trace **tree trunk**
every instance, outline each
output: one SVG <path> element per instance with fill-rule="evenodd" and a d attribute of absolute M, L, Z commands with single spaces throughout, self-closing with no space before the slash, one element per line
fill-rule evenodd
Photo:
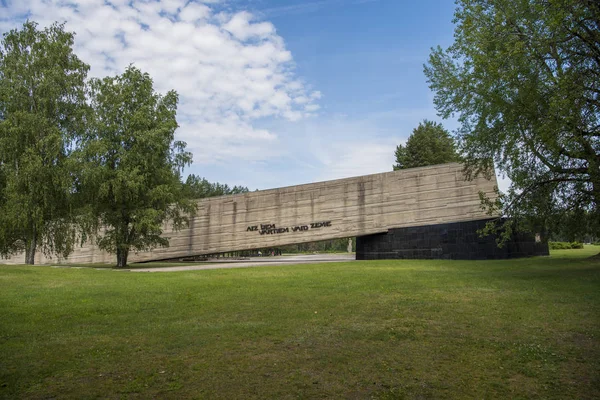
<path fill-rule="evenodd" d="M 124 268 L 127 266 L 127 262 L 128 254 L 129 249 L 127 249 L 117 248 L 117 268 Z"/>
<path fill-rule="evenodd" d="M 30 265 L 34 265 L 35 259 L 35 253 L 37 245 L 36 231 L 34 227 L 33 231 L 32 236 L 26 243 L 25 264 Z"/>
<path fill-rule="evenodd" d="M 597 232 L 600 230 L 600 167 L 596 168 L 595 166 L 590 168 L 590 175 L 592 186 L 592 197 L 594 202 L 593 215 L 594 231 Z"/>

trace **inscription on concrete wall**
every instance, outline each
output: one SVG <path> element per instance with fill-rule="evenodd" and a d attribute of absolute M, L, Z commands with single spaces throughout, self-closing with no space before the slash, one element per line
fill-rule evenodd
<path fill-rule="evenodd" d="M 321 222 L 310 223 L 309 225 L 299 225 L 287 227 L 283 227 L 277 228 L 276 224 L 264 224 L 249 226 L 247 227 L 247 231 L 255 232 L 254 231 L 261 233 L 259 235 L 272 234 L 279 234 L 293 232 L 303 232 L 308 231 L 312 229 L 316 229 L 328 227 L 331 227 L 331 221 L 325 221 Z"/>

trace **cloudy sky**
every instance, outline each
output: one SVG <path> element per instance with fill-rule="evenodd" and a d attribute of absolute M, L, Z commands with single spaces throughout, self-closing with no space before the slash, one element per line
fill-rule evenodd
<path fill-rule="evenodd" d="M 5 32 L 30 19 L 45 27 L 55 21 L 66 21 L 66 29 L 76 33 L 75 50 L 81 59 L 91 65 L 91 75 L 100 77 L 122 73 L 126 65 L 133 64 L 153 76 L 156 91 L 164 92 L 174 88 L 180 95 L 178 138 L 186 141 L 194 156 L 194 164 L 185 172 L 197 174 L 213 181 L 262 189 L 387 171 L 391 170 L 396 145 L 405 141 L 415 127 L 425 118 L 439 121 L 422 70 L 432 46 L 452 43 L 454 2 L 447 0 L 41 0 L 0 0 L 0 31 Z M 450 129 L 457 127 L 453 121 L 445 121 L 445 126 Z"/>

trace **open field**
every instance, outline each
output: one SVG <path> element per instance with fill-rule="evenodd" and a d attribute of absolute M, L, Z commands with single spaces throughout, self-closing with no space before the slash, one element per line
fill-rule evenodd
<path fill-rule="evenodd" d="M 373 398 L 377 399 L 462 398 L 538 398 L 587 399 L 600 398 L 600 261 L 585 258 L 600 251 L 600 246 L 554 252 L 552 257 L 502 261 L 376 261 L 145 274 L 107 270 L 36 267 L 0 267 L 0 398 L 224 398 Z"/>

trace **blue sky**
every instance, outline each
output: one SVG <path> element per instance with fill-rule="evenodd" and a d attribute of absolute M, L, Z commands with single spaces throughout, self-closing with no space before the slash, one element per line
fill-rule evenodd
<path fill-rule="evenodd" d="M 440 44 L 451 44 L 453 28 L 451 22 L 454 5 L 449 1 L 395 1 L 391 0 L 365 1 L 332 1 L 296 3 L 305 5 L 289 13 L 267 10 L 277 10 L 277 4 L 294 2 L 265 2 L 265 14 L 273 22 L 294 56 L 299 75 L 304 77 L 326 95 L 323 104 L 329 113 L 346 113 L 356 115 L 368 113 L 379 113 L 399 108 L 430 107 L 431 97 L 422 72 L 422 65 L 426 61 L 431 47 Z"/>
<path fill-rule="evenodd" d="M 404 142 L 419 122 L 426 118 L 440 121 L 433 106 L 433 93 L 428 89 L 422 69 L 432 46 L 447 46 L 452 43 L 454 2 L 446 0 L 405 1 L 401 0 L 193 0 L 0 0 L 0 32 L 17 27 L 28 17 L 43 26 L 55 21 L 66 21 L 66 29 L 76 33 L 75 53 L 92 66 L 91 76 L 115 75 L 132 63 L 151 74 L 159 91 L 174 89 L 180 94 L 178 137 L 186 141 L 194 156 L 194 164 L 185 172 L 197 174 L 213 181 L 262 189 L 387 171 L 391 170 L 395 145 Z M 447 128 L 455 129 L 454 121 L 442 121 Z"/>

